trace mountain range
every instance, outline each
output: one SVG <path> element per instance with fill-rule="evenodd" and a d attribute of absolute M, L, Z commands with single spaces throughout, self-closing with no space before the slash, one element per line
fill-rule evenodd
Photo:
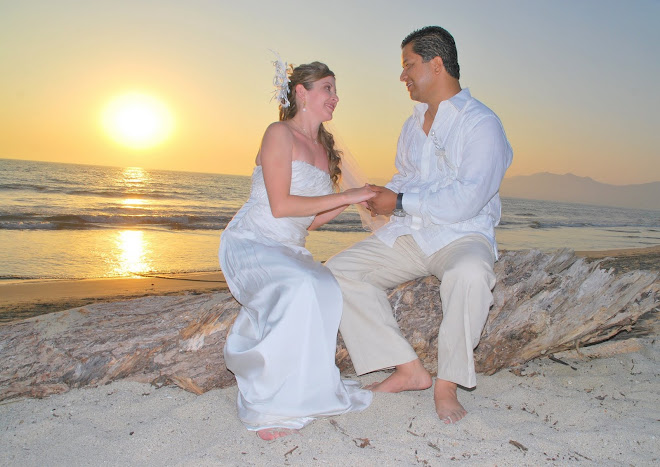
<path fill-rule="evenodd" d="M 548 173 L 539 173 L 531 175 L 508 177 L 503 180 L 500 190 L 500 196 L 505 197 L 556 201 L 586 204 L 654 210 L 660 210 L 660 181 L 642 184 L 626 185 L 614 185 L 598 182 L 588 177 L 580 177 L 569 173 L 563 175 Z"/>

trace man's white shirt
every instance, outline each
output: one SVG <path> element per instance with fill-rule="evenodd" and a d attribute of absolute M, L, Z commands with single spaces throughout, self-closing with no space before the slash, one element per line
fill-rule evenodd
<path fill-rule="evenodd" d="M 464 89 L 456 95 L 440 104 L 428 135 L 423 132 L 424 115 L 428 106 L 422 103 L 416 105 L 411 116 L 404 123 L 397 145 L 396 166 L 398 172 L 386 186 L 396 193 L 403 193 L 403 207 L 407 214 L 404 218 L 392 216 L 389 222 L 375 232 L 376 237 L 392 248 L 398 236 L 410 234 L 425 254 L 430 255 L 457 239 L 469 234 L 483 234 L 489 241 L 497 258 L 497 245 L 495 239 L 495 227 L 500 221 L 501 203 L 498 191 L 505 173 L 512 161 L 513 153 L 499 118 L 486 106 L 472 97 L 468 89 Z"/>

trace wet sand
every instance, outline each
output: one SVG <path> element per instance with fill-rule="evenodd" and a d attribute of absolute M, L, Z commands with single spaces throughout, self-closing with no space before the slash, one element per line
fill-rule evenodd
<path fill-rule="evenodd" d="M 196 294 L 227 290 L 227 285 L 221 271 L 182 274 L 162 275 L 147 277 L 72 280 L 41 280 L 7 281 L 0 282 L 0 323 L 51 312 L 60 311 L 105 301 L 118 301 L 146 296 L 182 294 Z M 647 248 L 641 248 L 598 251 L 577 251 L 576 255 L 592 260 L 602 260 L 603 267 L 610 268 L 623 272 L 635 269 L 660 270 L 660 245 Z"/>
<path fill-rule="evenodd" d="M 0 282 L 0 323 L 47 313 L 65 310 L 100 302 L 119 301 L 146 296 L 184 294 L 196 294 L 227 290 L 227 285 L 221 272 L 213 272 L 161 275 L 146 277 L 69 280 L 33 280 Z"/>

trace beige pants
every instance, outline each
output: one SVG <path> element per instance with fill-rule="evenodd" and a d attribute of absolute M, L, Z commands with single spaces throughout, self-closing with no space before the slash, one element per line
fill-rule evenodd
<path fill-rule="evenodd" d="M 358 375 L 410 362 L 418 357 L 399 329 L 386 295 L 385 290 L 412 279 L 433 274 L 441 280 L 440 295 L 443 311 L 443 319 L 439 329 L 438 344 L 438 378 L 456 383 L 466 388 L 477 385 L 472 351 L 477 345 L 493 299 L 491 291 L 495 284 L 495 276 L 493 270 L 494 258 L 492 247 L 485 237 L 475 234 L 458 239 L 429 257 L 424 254 L 410 235 L 399 237 L 393 248 L 387 246 L 373 235 L 333 257 L 326 263 L 340 283 L 344 304 L 340 330 Z"/>

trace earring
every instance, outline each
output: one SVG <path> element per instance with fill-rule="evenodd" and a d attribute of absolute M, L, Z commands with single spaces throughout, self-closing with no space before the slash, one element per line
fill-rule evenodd
<path fill-rule="evenodd" d="M 305 112 L 306 112 L 306 100 L 303 100 L 303 106 L 302 111 Z"/>

